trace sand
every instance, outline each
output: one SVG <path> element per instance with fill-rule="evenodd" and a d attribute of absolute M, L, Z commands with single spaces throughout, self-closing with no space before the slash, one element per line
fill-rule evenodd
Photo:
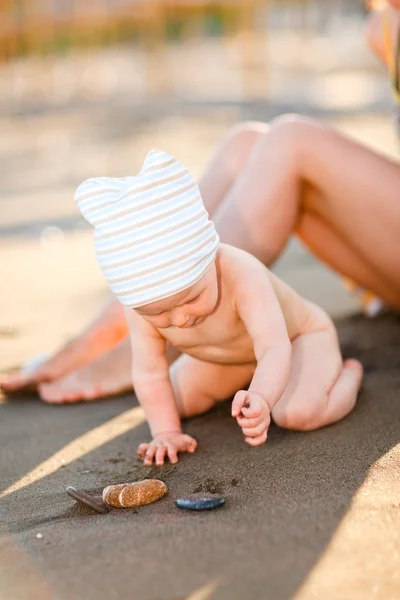
<path fill-rule="evenodd" d="M 128 429 L 135 397 L 128 395 L 116 399 L 75 406 L 50 407 L 29 396 L 0 406 L 2 428 L 0 462 L 2 492 L 19 480 L 22 488 L 1 497 L 2 553 L 0 587 L 1 598 L 37 598 L 31 590 L 42 586 L 41 598 L 131 598 L 147 600 L 170 600 L 179 598 L 248 599 L 339 599 L 377 598 L 386 600 L 399 598 L 400 459 L 398 405 L 400 326 L 399 319 L 390 316 L 371 322 L 355 316 L 338 324 L 345 355 L 358 357 L 366 367 L 365 384 L 355 411 L 342 423 L 313 433 L 291 433 L 272 426 L 267 444 L 254 450 L 245 445 L 226 403 L 206 415 L 187 422 L 186 430 L 200 441 L 196 455 L 183 457 L 177 465 L 146 469 L 134 458 L 137 444 L 148 437 L 147 426 L 142 422 Z M 114 510 L 108 515 L 99 515 L 77 506 L 64 490 L 70 484 L 98 495 L 106 484 L 137 480 L 150 476 L 166 481 L 170 494 L 155 504 L 133 511 Z M 173 503 L 178 496 L 199 490 L 226 495 L 227 505 L 215 512 L 196 514 L 179 511 Z M 102 443 L 113 420 L 120 415 L 121 436 L 114 425 L 113 438 Z M 100 426 L 105 434 L 94 448 L 89 433 Z M 43 470 L 25 477 L 43 461 Z M 192 595 L 203 588 L 204 595 Z"/>

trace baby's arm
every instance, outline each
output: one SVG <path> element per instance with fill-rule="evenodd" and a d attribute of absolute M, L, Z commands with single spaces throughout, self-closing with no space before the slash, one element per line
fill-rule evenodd
<path fill-rule="evenodd" d="M 273 408 L 284 392 L 289 378 L 291 362 L 291 345 L 284 317 L 274 290 L 266 272 L 261 265 L 255 264 L 250 267 L 238 280 L 235 294 L 237 311 L 253 341 L 255 354 L 257 361 L 257 367 L 250 385 L 248 391 L 241 391 L 236 394 L 232 406 L 232 416 L 236 417 L 245 437 L 245 441 L 251 445 L 258 445 L 265 442 L 270 421 L 270 414 Z"/>
<path fill-rule="evenodd" d="M 140 403 L 144 409 L 153 439 L 150 443 L 140 445 L 138 449 L 139 456 L 143 459 L 146 466 L 150 466 L 154 460 L 157 465 L 163 464 L 167 454 L 170 461 L 174 463 L 178 460 L 177 453 L 186 451 L 194 452 L 198 443 L 191 437 L 182 433 L 181 423 L 169 374 L 169 367 L 165 352 L 166 341 L 155 328 L 132 310 L 126 309 L 125 313 L 130 328 L 133 359 L 132 364 L 132 376 L 134 389 Z"/>

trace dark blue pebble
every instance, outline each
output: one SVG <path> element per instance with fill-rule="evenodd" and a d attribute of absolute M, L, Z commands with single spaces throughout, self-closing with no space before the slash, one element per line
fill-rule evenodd
<path fill-rule="evenodd" d="M 207 510 L 211 510 L 219 507 L 225 504 L 225 498 L 216 496 L 200 494 L 198 495 L 192 495 L 180 498 L 176 500 L 176 504 L 178 508 L 196 511 Z"/>

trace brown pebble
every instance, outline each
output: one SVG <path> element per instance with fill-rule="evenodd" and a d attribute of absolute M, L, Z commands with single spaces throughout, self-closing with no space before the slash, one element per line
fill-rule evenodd
<path fill-rule="evenodd" d="M 131 507 L 137 507 L 155 502 L 167 494 L 168 489 L 165 483 L 159 480 L 153 479 L 145 480 L 126 485 L 119 495 L 119 502 L 121 506 L 126 508 Z"/>
<path fill-rule="evenodd" d="M 112 506 L 118 508 L 123 508 L 119 501 L 119 496 L 122 490 L 129 484 L 127 483 L 121 483 L 123 484 L 111 485 L 107 486 L 103 491 L 102 495 L 103 501 Z"/>

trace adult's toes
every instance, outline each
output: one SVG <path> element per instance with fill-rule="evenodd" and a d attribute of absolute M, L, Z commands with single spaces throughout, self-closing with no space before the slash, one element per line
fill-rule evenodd
<path fill-rule="evenodd" d="M 69 402 L 73 401 L 73 394 L 69 391 L 65 390 L 56 384 L 40 384 L 39 387 L 39 394 L 41 398 L 44 402 L 57 404 Z"/>
<path fill-rule="evenodd" d="M 0 388 L 6 391 L 15 391 L 22 388 L 34 383 L 32 377 L 22 372 L 15 372 L 3 376 L 0 380 Z"/>
<path fill-rule="evenodd" d="M 106 394 L 100 386 L 90 386 L 82 390 L 80 394 L 82 399 L 86 401 L 91 401 L 104 397 Z"/>
<path fill-rule="evenodd" d="M 39 384 L 38 389 L 39 395 L 42 400 L 49 403 L 55 402 L 59 402 L 58 396 L 59 395 L 55 393 L 54 386 L 51 384 Z"/>

